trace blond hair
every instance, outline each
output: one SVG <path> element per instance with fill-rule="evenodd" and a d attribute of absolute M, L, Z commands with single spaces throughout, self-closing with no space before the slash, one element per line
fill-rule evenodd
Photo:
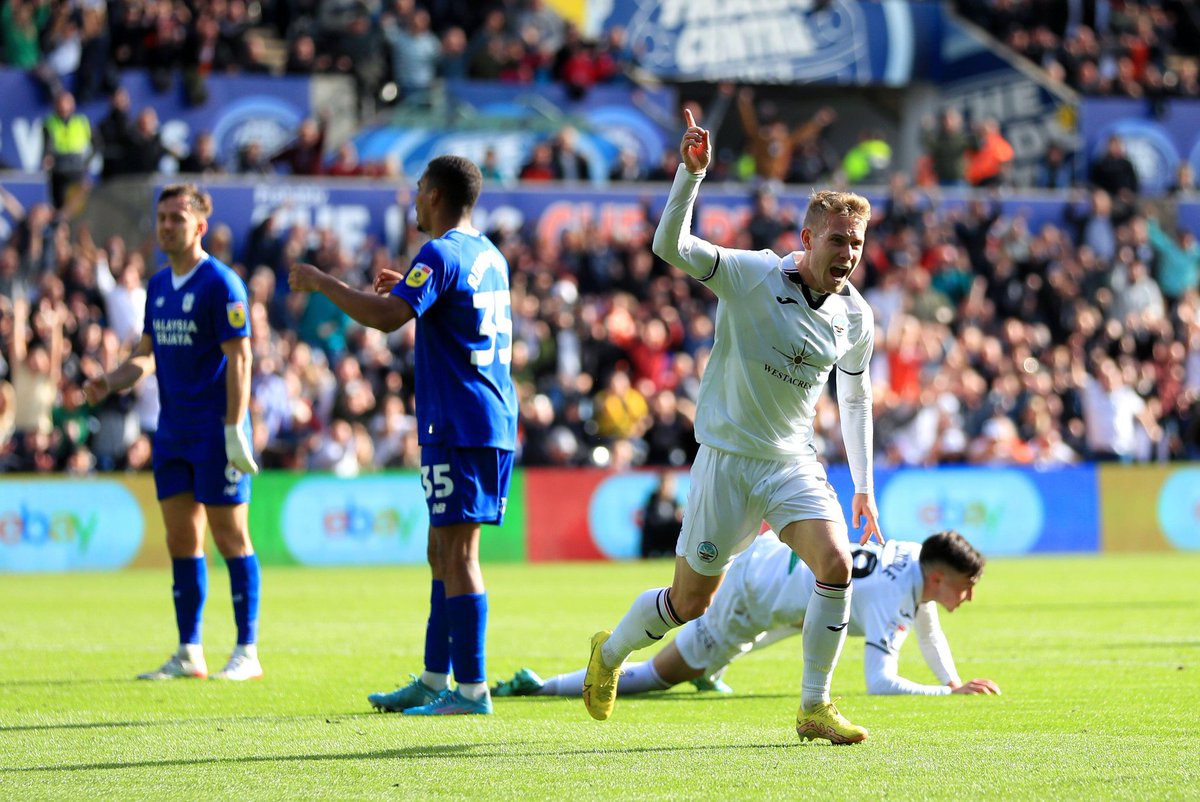
<path fill-rule="evenodd" d="M 195 214 L 203 219 L 207 219 L 212 213 L 213 205 L 211 196 L 193 183 L 179 183 L 165 186 L 160 193 L 158 200 L 160 204 L 166 200 L 177 197 L 182 197 L 186 199 L 190 207 Z"/>
<path fill-rule="evenodd" d="M 869 200 L 862 196 L 851 192 L 828 190 L 814 190 L 811 194 L 803 225 L 804 228 L 816 230 L 832 216 L 845 216 L 868 223 L 872 214 Z"/>

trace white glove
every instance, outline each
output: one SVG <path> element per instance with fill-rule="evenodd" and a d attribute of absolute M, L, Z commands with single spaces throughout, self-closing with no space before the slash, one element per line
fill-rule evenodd
<path fill-rule="evenodd" d="M 245 433 L 241 426 L 235 425 L 226 425 L 224 429 L 225 441 L 225 449 L 228 461 L 241 472 L 253 475 L 257 474 L 259 469 L 253 458 L 250 446 L 246 439 Z"/>

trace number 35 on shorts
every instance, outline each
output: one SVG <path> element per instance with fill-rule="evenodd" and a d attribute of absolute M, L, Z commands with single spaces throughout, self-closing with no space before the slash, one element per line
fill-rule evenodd
<path fill-rule="evenodd" d="M 449 475 L 451 467 L 449 464 L 436 464 L 429 466 L 421 466 L 421 476 L 426 499 L 445 499 L 453 494 L 455 487 L 453 480 Z"/>

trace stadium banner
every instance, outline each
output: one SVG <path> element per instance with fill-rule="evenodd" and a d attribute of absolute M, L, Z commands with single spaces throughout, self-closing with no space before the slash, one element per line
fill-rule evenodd
<path fill-rule="evenodd" d="M 134 494 L 121 476 L 86 479 L 37 477 L 30 475 L 6 478 L 0 485 L 0 572 L 49 572 L 120 569 L 132 564 L 143 545 L 147 520 L 145 502 Z"/>
<path fill-rule="evenodd" d="M 214 179 L 204 184 L 215 200 L 212 225 L 228 225 L 232 231 L 235 258 L 241 259 L 254 227 L 275 214 L 275 232 L 283 232 L 295 225 L 333 230 L 344 248 L 356 252 L 376 242 L 394 253 L 402 251 L 406 219 L 411 213 L 411 189 L 377 181 L 334 179 L 302 180 L 279 176 L 273 179 Z M 546 243 L 558 243 L 564 232 L 588 226 L 610 236 L 629 237 L 640 231 L 648 233 L 666 200 L 669 188 L 667 184 L 634 184 L 603 189 L 557 186 L 508 188 L 488 185 L 481 196 L 473 223 L 481 230 L 522 230 Z M 696 229 L 698 234 L 718 244 L 728 244 L 746 224 L 752 212 L 752 198 L 745 186 L 715 183 L 705 188 L 704 201 L 697 210 Z M 1047 223 L 1063 225 L 1067 194 L 1015 193 L 1002 196 L 997 200 L 1004 215 L 1023 215 L 1032 231 Z M 778 195 L 782 213 L 801 220 L 809 199 L 807 187 L 788 187 Z M 938 204 L 945 210 L 961 209 L 974 195 L 968 189 L 948 188 L 941 191 Z M 858 189 L 880 208 L 887 198 L 880 187 L 862 187 Z M 1200 202 L 1180 203 L 1181 217 L 1189 205 L 1200 209 Z"/>
<path fill-rule="evenodd" d="M 1177 99 L 1155 100 L 1111 98 L 1086 98 L 1081 105 L 1081 126 L 1086 138 L 1085 149 L 1089 165 L 1103 154 L 1110 136 L 1119 136 L 1138 175 L 1141 191 L 1147 194 L 1161 194 L 1171 189 L 1181 165 L 1189 163 L 1195 175 L 1200 175 L 1200 99 Z"/>
<path fill-rule="evenodd" d="M 1099 467 L 1099 484 L 1101 500 L 1101 539 L 1104 552 L 1139 552 L 1173 550 L 1200 551 L 1200 466 L 1193 465 L 1184 466 L 1133 466 L 1103 465 Z"/>
<path fill-rule="evenodd" d="M 1096 471 L 1090 466 L 1041 471 L 1023 468 L 952 467 L 935 469 L 878 469 L 875 474 L 876 492 L 885 533 L 890 538 L 919 540 L 939 530 L 955 528 L 987 555 L 1002 556 L 1038 553 L 1095 553 L 1100 547 Z M 528 560 L 535 561 L 603 559 L 630 559 L 639 556 L 642 509 L 659 481 L 658 471 L 614 472 L 580 469 L 526 469 L 529 498 Z M 853 487 L 847 467 L 835 466 L 828 471 L 849 522 Z M 684 505 L 690 482 L 687 471 L 677 471 L 677 499 Z"/>
<path fill-rule="evenodd" d="M 902 86 L 928 76 L 935 66 L 943 16 L 938 2 L 829 0 L 612 0 L 589 4 L 588 31 L 596 32 L 620 26 L 626 30 L 629 52 L 638 67 L 664 80 L 729 80 L 765 83 L 811 83 Z"/>
<path fill-rule="evenodd" d="M 301 120 L 311 115 L 310 78 L 291 76 L 210 76 L 205 79 L 206 98 L 201 102 L 190 103 L 178 72 L 174 74 L 166 91 L 156 89 L 147 70 L 123 70 L 120 83 L 130 94 L 132 117 L 145 107 L 154 107 L 159 119 L 162 140 L 171 148 L 186 153 L 195 134 L 201 130 L 213 133 L 222 162 L 232 162 L 241 146 L 253 140 L 259 143 L 265 153 L 271 153 L 291 140 Z M 24 70 L 0 69 L 0 146 L 0 166 L 32 173 L 40 172 L 43 149 L 42 126 L 44 116 L 50 112 L 50 102 L 40 85 Z M 107 96 L 81 103 L 78 110 L 89 118 L 94 129 L 110 109 Z"/>
<path fill-rule="evenodd" d="M 594 86 L 583 97 L 572 98 L 563 85 L 554 82 L 523 85 L 463 80 L 446 82 L 445 102 L 450 112 L 443 115 L 398 111 L 386 124 L 366 127 L 352 139 L 362 163 L 396 160 L 408 176 L 419 176 L 433 156 L 449 153 L 464 156 L 482 165 L 489 150 L 495 154 L 495 167 L 506 181 L 514 180 L 538 143 L 550 139 L 567 125 L 577 132 L 575 147 L 587 163 L 587 172 L 579 179 L 604 184 L 623 149 L 633 152 L 646 170 L 660 162 L 664 150 L 675 148 L 678 132 L 674 119 L 668 129 L 661 123 L 665 111 L 678 106 L 673 88 L 641 88 L 619 83 Z"/>
<path fill-rule="evenodd" d="M 250 509 L 251 533 L 263 564 L 342 565 L 407 564 L 426 563 L 429 520 L 419 471 L 389 471 L 345 478 L 323 473 L 265 472 L 254 479 Z M 519 562 L 525 560 L 525 509 L 523 483 L 519 471 L 515 471 L 503 526 L 484 528 L 479 557 L 486 562 Z"/>

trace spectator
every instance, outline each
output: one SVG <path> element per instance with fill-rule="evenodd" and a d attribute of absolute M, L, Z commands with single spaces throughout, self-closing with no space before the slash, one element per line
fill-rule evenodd
<path fill-rule="evenodd" d="M 121 172 L 136 175 L 146 175 L 164 171 L 166 157 L 178 159 L 180 155 L 166 145 L 162 138 L 158 115 L 153 107 L 147 106 L 138 112 L 124 164 Z"/>
<path fill-rule="evenodd" d="M 1157 219 L 1151 217 L 1148 221 L 1148 235 L 1156 257 L 1158 282 L 1164 295 L 1174 304 L 1178 303 L 1187 292 L 1200 289 L 1200 246 L 1194 233 L 1183 227 L 1179 227 L 1174 239 L 1163 230 Z"/>
<path fill-rule="evenodd" d="M 36 68 L 42 58 L 40 40 L 42 33 L 49 23 L 51 15 L 52 7 L 49 2 L 30 0 L 12 0 L 0 6 L 0 29 L 3 33 L 3 53 L 7 64 L 15 68 L 30 71 Z"/>
<path fill-rule="evenodd" d="M 15 402 L 14 430 L 20 434 L 33 433 L 47 435 L 53 431 L 52 413 L 57 397 L 63 358 L 63 328 L 67 315 L 65 307 L 46 298 L 33 307 L 34 317 L 30 319 L 31 307 L 26 298 L 18 297 L 11 302 L 13 324 L 8 356 Z M 30 344 L 27 322 L 31 320 L 38 339 Z"/>
<path fill-rule="evenodd" d="M 437 76 L 444 80 L 461 80 L 467 78 L 469 73 L 468 48 L 467 36 L 461 27 L 454 26 L 445 30 L 442 34 L 436 72 Z"/>
<path fill-rule="evenodd" d="M 218 156 L 216 141 L 211 132 L 207 131 L 199 131 L 196 136 L 190 151 L 180 162 L 180 171 L 184 173 L 190 173 L 208 176 L 224 174 L 226 171 Z"/>
<path fill-rule="evenodd" d="M 1104 154 L 1092 163 L 1089 173 L 1089 179 L 1092 185 L 1106 191 L 1111 197 L 1126 194 L 1136 195 L 1139 189 L 1139 180 L 1134 166 L 1125 154 L 1123 143 L 1118 136 L 1112 134 L 1107 141 Z"/>
<path fill-rule="evenodd" d="M 922 139 L 925 151 L 929 155 L 934 173 L 939 184 L 943 186 L 954 186 L 963 184 L 966 156 L 967 152 L 972 149 L 973 141 L 971 135 L 965 130 L 962 115 L 956 108 L 946 108 L 940 114 L 935 125 L 932 121 L 927 121 L 922 132 Z"/>
<path fill-rule="evenodd" d="M 109 109 L 98 125 L 97 130 L 99 137 L 99 150 L 103 158 L 102 176 L 108 178 L 120 174 L 124 169 L 130 158 L 130 152 L 134 146 L 133 133 L 133 122 L 130 116 L 131 101 L 127 90 L 122 87 L 118 87 L 111 93 Z"/>
<path fill-rule="evenodd" d="M 988 117 L 975 126 L 973 143 L 965 155 L 964 177 L 969 185 L 976 187 L 996 186 L 1006 181 L 1006 169 L 1014 157 L 1013 148 L 1001 134 L 998 122 Z"/>
<path fill-rule="evenodd" d="M 659 474 L 658 484 L 647 500 L 642 512 L 640 554 L 643 559 L 669 557 L 674 559 L 677 541 L 681 531 L 683 516 L 683 508 L 676 497 L 677 481 L 675 473 L 668 471 L 664 471 Z"/>
<path fill-rule="evenodd" d="M 308 176 L 319 175 L 322 171 L 324 144 L 329 116 L 328 112 L 323 111 L 315 118 L 309 118 L 302 121 L 297 131 L 295 139 L 269 159 L 272 164 L 284 166 L 290 174 Z"/>
<path fill-rule="evenodd" d="M 1126 384 L 1119 368 L 1110 360 L 1106 359 L 1099 364 L 1096 377 L 1086 376 L 1083 389 L 1083 413 L 1090 459 L 1097 461 L 1132 461 L 1136 456 L 1138 426 L 1152 438 L 1156 436 L 1157 424 L 1143 399 Z"/>
<path fill-rule="evenodd" d="M 629 374 L 623 369 L 617 369 L 611 374 L 607 388 L 598 394 L 596 400 L 598 432 L 601 436 L 613 440 L 639 437 L 647 427 L 649 410 L 644 395 L 632 386 Z"/>
<path fill-rule="evenodd" d="M 90 123 L 86 116 L 76 113 L 74 96 L 70 92 L 62 91 L 54 97 L 54 111 L 44 122 L 44 146 L 43 169 L 49 173 L 51 202 L 56 210 L 74 217 L 81 209 L 86 191 L 87 163 L 92 153 L 92 133 Z"/>
<path fill-rule="evenodd" d="M 881 181 L 890 169 L 892 154 L 891 147 L 879 131 L 864 130 L 859 133 L 859 140 L 846 154 L 842 163 L 842 169 L 846 179 L 850 184 Z"/>
<path fill-rule="evenodd" d="M 383 20 L 383 32 L 390 47 L 393 79 L 400 91 L 399 99 L 428 105 L 441 51 L 441 44 L 436 36 L 430 31 L 430 14 L 423 9 L 417 8 L 401 23 L 392 15 L 384 15 Z"/>
<path fill-rule="evenodd" d="M 1068 154 L 1062 144 L 1053 141 L 1048 144 L 1043 158 L 1037 165 L 1034 182 L 1034 186 L 1040 188 L 1066 190 L 1075 186 L 1075 182 L 1073 158 Z"/>
<path fill-rule="evenodd" d="M 787 179 L 795 150 L 806 143 L 815 142 L 824 130 L 836 120 L 836 112 L 830 107 L 824 107 L 818 110 L 810 120 L 791 130 L 785 122 L 775 120 L 765 125 L 761 124 L 758 112 L 755 106 L 753 90 L 743 87 L 737 94 L 737 101 L 740 118 L 747 140 L 747 150 L 753 159 L 755 173 L 761 180 L 781 182 Z"/>

